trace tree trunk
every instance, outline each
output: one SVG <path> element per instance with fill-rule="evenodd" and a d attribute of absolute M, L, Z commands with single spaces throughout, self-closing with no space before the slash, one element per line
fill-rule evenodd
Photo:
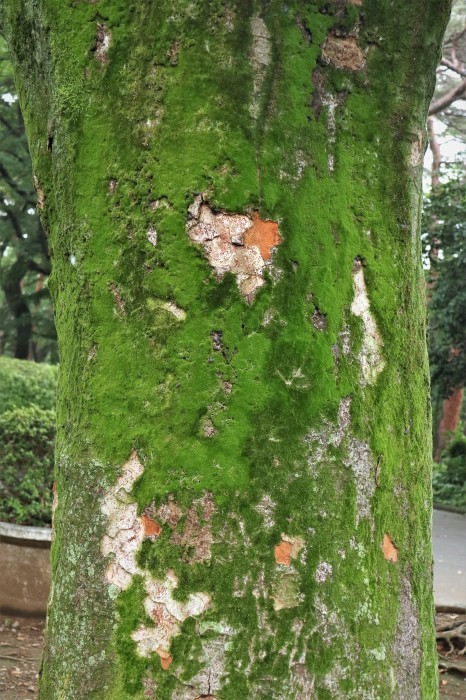
<path fill-rule="evenodd" d="M 379 698 L 436 698 L 431 567 L 430 415 L 425 340 L 425 292 L 419 245 L 420 182 L 426 118 L 448 7 L 446 0 L 264 3 L 184 1 L 143 3 L 34 0 L 4 0 L 4 25 L 11 46 L 31 147 L 38 195 L 53 259 L 52 285 L 61 352 L 53 577 L 40 699 L 213 698 Z"/>
<path fill-rule="evenodd" d="M 435 453 L 435 461 L 441 462 L 442 453 L 446 446 L 450 435 L 456 431 L 460 420 L 464 389 L 460 388 L 454 390 L 449 398 L 444 400 L 442 406 L 442 416 L 438 428 L 438 432 L 437 443 Z"/>

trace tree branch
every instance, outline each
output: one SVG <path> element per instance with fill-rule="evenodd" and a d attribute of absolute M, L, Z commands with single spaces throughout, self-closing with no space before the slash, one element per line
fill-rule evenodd
<path fill-rule="evenodd" d="M 455 72 L 463 77 L 466 77 L 466 70 L 461 69 L 459 66 L 457 66 L 446 58 L 442 58 L 440 64 Z"/>
<path fill-rule="evenodd" d="M 466 80 L 464 80 L 454 88 L 441 97 L 435 101 L 431 103 L 429 110 L 429 116 L 435 115 L 444 110 L 457 100 L 461 98 L 465 95 L 466 91 Z"/>

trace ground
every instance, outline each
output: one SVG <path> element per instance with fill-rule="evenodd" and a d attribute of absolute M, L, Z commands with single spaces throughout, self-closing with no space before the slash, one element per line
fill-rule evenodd
<path fill-rule="evenodd" d="M 0 617 L 0 699 L 5 700 L 23 700 L 27 698 L 32 699 L 37 697 L 36 691 L 43 639 L 44 621 L 38 620 L 17 619 Z"/>

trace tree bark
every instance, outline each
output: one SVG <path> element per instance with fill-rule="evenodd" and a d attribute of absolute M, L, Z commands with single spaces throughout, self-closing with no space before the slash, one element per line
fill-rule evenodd
<path fill-rule="evenodd" d="M 4 0 L 3 21 L 12 52 L 31 148 L 38 195 L 53 261 L 52 284 L 61 355 L 52 587 L 40 699 L 237 698 L 435 698 L 437 685 L 431 574 L 430 417 L 425 339 L 425 292 L 419 242 L 420 185 L 426 115 L 433 88 L 435 66 L 449 9 L 445 0 L 266 3 L 175 1 L 168 3 L 74 2 Z"/>
<path fill-rule="evenodd" d="M 453 389 L 451 396 L 444 400 L 442 406 L 442 416 L 438 428 L 437 443 L 435 453 L 435 461 L 441 462 L 442 453 L 446 446 L 450 435 L 457 430 L 460 420 L 464 389 L 462 388 Z"/>

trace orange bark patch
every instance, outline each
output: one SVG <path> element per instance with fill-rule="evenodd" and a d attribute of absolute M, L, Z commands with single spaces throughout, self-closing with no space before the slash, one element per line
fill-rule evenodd
<path fill-rule="evenodd" d="M 278 224 L 270 220 L 262 220 L 257 211 L 254 214 L 253 225 L 244 233 L 244 243 L 246 247 L 250 247 L 255 246 L 259 248 L 263 260 L 269 260 L 271 256 L 271 249 L 282 242 L 282 238 L 279 234 Z"/>
<path fill-rule="evenodd" d="M 275 559 L 277 564 L 281 564 L 286 566 L 290 566 L 291 560 L 292 545 L 290 542 L 282 541 L 277 545 L 275 547 Z"/>
<path fill-rule="evenodd" d="M 287 566 L 291 566 L 291 560 L 296 558 L 306 542 L 300 537 L 291 537 L 282 532 L 282 540 L 275 548 L 275 559 L 277 564 L 281 564 Z"/>
<path fill-rule="evenodd" d="M 142 521 L 144 529 L 144 536 L 147 537 L 155 536 L 156 537 L 160 535 L 162 527 L 153 519 L 146 515 L 142 515 Z"/>
<path fill-rule="evenodd" d="M 163 670 L 167 670 L 171 664 L 173 660 L 173 657 L 167 652 L 161 648 L 159 647 L 156 651 L 156 652 L 159 656 L 161 661 L 161 665 Z"/>
<path fill-rule="evenodd" d="M 385 532 L 382 548 L 385 559 L 393 563 L 397 562 L 398 558 L 398 549 L 394 546 L 392 541 L 389 535 Z"/>

